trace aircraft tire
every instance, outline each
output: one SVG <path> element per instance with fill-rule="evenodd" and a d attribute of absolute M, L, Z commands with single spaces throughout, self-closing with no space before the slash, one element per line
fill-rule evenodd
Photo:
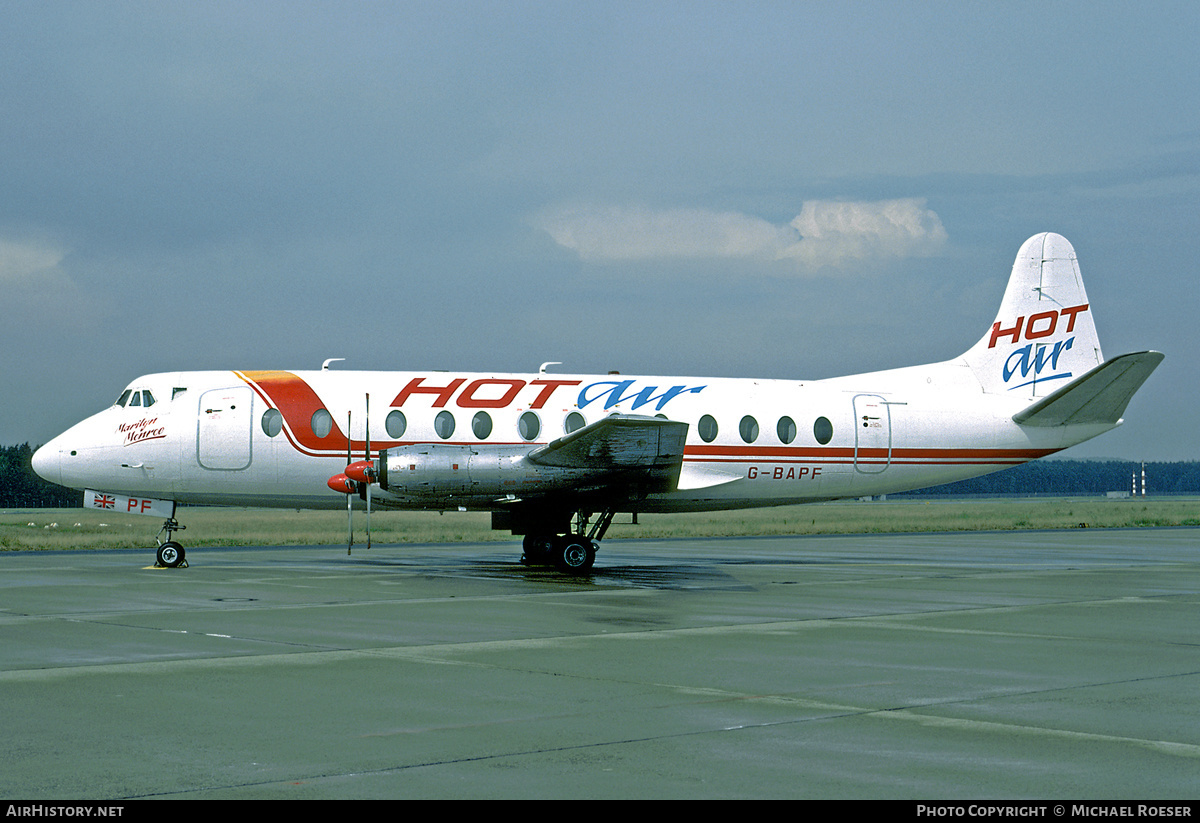
<path fill-rule="evenodd" d="M 176 568 L 184 561 L 185 555 L 185 551 L 182 545 L 173 541 L 168 541 L 159 546 L 156 556 L 157 564 L 164 567 L 171 568 Z"/>
<path fill-rule="evenodd" d="M 554 561 L 554 556 L 556 545 L 556 538 L 551 535 L 526 535 L 523 539 L 523 554 L 520 562 L 525 565 L 551 565 Z"/>
<path fill-rule="evenodd" d="M 595 546 L 592 541 L 581 535 L 566 535 L 559 542 L 554 555 L 555 565 L 562 571 L 572 574 L 585 574 L 591 570 L 594 563 L 596 552 Z"/>

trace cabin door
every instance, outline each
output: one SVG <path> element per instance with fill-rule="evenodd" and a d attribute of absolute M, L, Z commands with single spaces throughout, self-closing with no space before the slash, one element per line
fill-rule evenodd
<path fill-rule="evenodd" d="M 855 467 L 858 472 L 868 474 L 883 473 L 891 463 L 891 428 L 890 407 L 883 397 L 876 395 L 856 395 L 853 400 L 856 432 L 855 443 Z"/>
<path fill-rule="evenodd" d="M 249 387 L 242 386 L 208 391 L 201 395 L 198 413 L 198 463 L 204 468 L 212 470 L 242 470 L 247 468 L 251 463 L 252 395 Z"/>

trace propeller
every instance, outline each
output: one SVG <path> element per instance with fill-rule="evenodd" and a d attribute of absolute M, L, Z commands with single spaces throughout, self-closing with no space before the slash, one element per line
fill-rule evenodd
<path fill-rule="evenodd" d="M 364 471 L 364 477 L 366 508 L 366 519 L 367 549 L 371 549 L 371 539 L 370 524 L 372 504 L 371 486 L 374 481 L 374 476 L 367 480 Z M 370 463 L 371 452 L 369 422 L 369 393 L 365 393 L 365 454 L 366 460 L 360 462 Z M 375 471 L 372 465 L 369 474 L 374 475 Z"/>
<path fill-rule="evenodd" d="M 353 542 L 353 510 L 351 494 L 357 490 L 357 486 L 351 480 L 347 479 L 346 485 L 352 490 L 347 493 L 348 538 L 347 543 L 347 551 L 348 557 L 351 553 Z M 352 449 L 352 430 L 351 426 L 352 412 L 348 411 L 347 418 L 347 467 L 353 461 Z"/>
<path fill-rule="evenodd" d="M 333 491 L 347 495 L 348 532 L 348 556 L 351 552 L 353 541 L 353 505 L 351 495 L 357 493 L 363 494 L 366 504 L 366 514 L 367 549 L 371 548 L 370 520 L 372 507 L 371 485 L 378 480 L 378 472 L 371 457 L 369 422 L 369 392 L 366 396 L 366 421 L 365 460 L 354 462 L 352 451 L 352 436 L 350 432 L 351 412 L 347 418 L 347 465 L 345 471 L 328 479 L 327 484 Z"/>

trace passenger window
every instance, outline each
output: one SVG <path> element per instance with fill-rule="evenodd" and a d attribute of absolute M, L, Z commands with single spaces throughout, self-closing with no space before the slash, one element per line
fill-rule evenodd
<path fill-rule="evenodd" d="M 582 428 L 586 425 L 586 421 L 582 414 L 576 412 L 572 412 L 565 418 L 564 428 L 565 432 L 569 434 Z"/>
<path fill-rule="evenodd" d="M 710 415 L 705 414 L 698 422 L 697 429 L 699 435 L 704 442 L 711 443 L 716 439 L 718 432 L 718 425 L 716 420 Z"/>
<path fill-rule="evenodd" d="M 388 435 L 394 439 L 398 439 L 405 433 L 406 427 L 406 419 L 404 414 L 399 410 L 393 410 L 387 416 L 385 420 L 385 428 Z"/>
<path fill-rule="evenodd" d="M 784 416 L 779 419 L 777 426 L 777 435 L 782 444 L 790 444 L 795 439 L 797 432 L 796 424 L 791 417 Z"/>
<path fill-rule="evenodd" d="M 472 422 L 472 429 L 475 437 L 481 440 L 485 439 L 491 434 L 493 426 L 492 420 L 490 416 L 487 412 L 481 411 L 474 415 Z"/>
<path fill-rule="evenodd" d="M 536 414 L 530 410 L 520 416 L 518 425 L 520 437 L 527 441 L 531 441 L 537 438 L 540 432 L 540 420 Z"/>
<path fill-rule="evenodd" d="M 313 433 L 319 438 L 325 438 L 331 433 L 333 426 L 333 418 L 329 411 L 322 408 L 314 412 L 310 422 Z"/>
<path fill-rule="evenodd" d="M 826 445 L 831 441 L 833 434 L 833 428 L 831 423 L 827 418 L 822 416 L 817 419 L 814 424 L 814 436 L 818 443 L 822 445 Z"/>
<path fill-rule="evenodd" d="M 443 439 L 447 439 L 451 437 L 455 429 L 455 421 L 452 413 L 443 409 L 435 418 L 434 425 L 436 434 Z"/>
<path fill-rule="evenodd" d="M 283 422 L 283 418 L 281 413 L 278 409 L 270 408 L 264 412 L 261 422 L 262 429 L 267 436 L 273 438 L 281 433 Z"/>
<path fill-rule="evenodd" d="M 757 439 L 759 432 L 759 425 L 754 417 L 747 415 L 740 420 L 739 431 L 740 435 L 745 443 L 752 443 Z"/>

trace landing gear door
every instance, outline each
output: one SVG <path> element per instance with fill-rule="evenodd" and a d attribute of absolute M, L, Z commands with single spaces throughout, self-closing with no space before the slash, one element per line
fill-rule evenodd
<path fill-rule="evenodd" d="M 201 395 L 198 413 L 198 462 L 204 468 L 212 470 L 242 470 L 247 468 L 251 463 L 252 396 L 249 387 L 242 386 L 208 391 Z"/>
<path fill-rule="evenodd" d="M 855 441 L 855 467 L 858 472 L 870 474 L 881 473 L 890 465 L 891 451 L 891 423 L 889 406 L 882 396 L 875 395 L 856 395 L 853 401 L 855 413 L 856 436 Z"/>

